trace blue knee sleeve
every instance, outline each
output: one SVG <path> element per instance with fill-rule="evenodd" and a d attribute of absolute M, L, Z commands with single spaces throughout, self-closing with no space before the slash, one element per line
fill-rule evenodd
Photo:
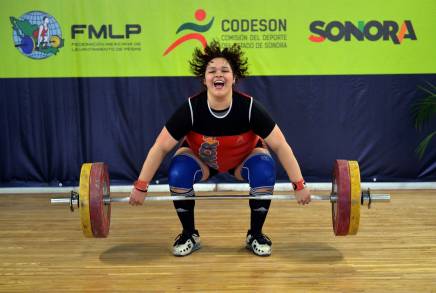
<path fill-rule="evenodd" d="M 169 168 L 168 181 L 170 187 L 175 188 L 192 189 L 194 184 L 202 179 L 203 174 L 200 166 L 194 158 L 189 155 L 181 154 L 173 157 Z"/>
<path fill-rule="evenodd" d="M 256 193 L 256 189 L 260 188 L 264 188 L 271 189 L 271 194 L 275 183 L 276 175 L 275 162 L 272 157 L 268 154 L 259 153 L 253 155 L 246 160 L 243 165 L 241 170 L 241 174 L 243 178 L 249 182 L 251 189 L 252 194 Z"/>

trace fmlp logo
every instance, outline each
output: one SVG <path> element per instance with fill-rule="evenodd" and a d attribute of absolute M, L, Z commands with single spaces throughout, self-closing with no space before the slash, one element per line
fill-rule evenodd
<path fill-rule="evenodd" d="M 13 30 L 13 40 L 17 49 L 24 55 L 33 59 L 43 59 L 57 54 L 63 46 L 64 42 L 59 24 L 54 17 L 44 12 L 38 11 L 33 11 L 23 14 L 21 17 L 17 18 L 11 16 L 10 20 Z"/>
<path fill-rule="evenodd" d="M 338 21 L 334 21 L 327 23 L 317 20 L 319 21 L 313 21 L 310 25 L 310 31 L 315 34 L 309 35 L 309 40 L 313 42 L 324 42 L 326 39 L 335 42 L 345 39 L 345 41 L 351 41 L 353 36 L 358 41 L 368 40 L 371 41 L 377 41 L 381 39 L 385 41 L 391 40 L 394 44 L 401 44 L 404 39 L 417 40 L 417 38 L 411 21 L 409 20 L 404 21 L 401 25 L 393 21 L 385 21 L 381 22 L 372 20 L 366 23 L 363 21 L 358 21 L 357 26 L 350 21 L 346 21 L 343 23 Z"/>

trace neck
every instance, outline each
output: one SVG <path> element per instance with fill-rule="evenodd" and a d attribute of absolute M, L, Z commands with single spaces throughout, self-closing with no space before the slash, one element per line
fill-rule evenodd
<path fill-rule="evenodd" d="M 207 96 L 208 102 L 210 107 L 215 110 L 223 110 L 229 108 L 231 104 L 232 98 L 232 91 L 230 91 L 230 93 L 226 95 L 221 97 L 218 97 L 211 95 L 208 91 Z"/>

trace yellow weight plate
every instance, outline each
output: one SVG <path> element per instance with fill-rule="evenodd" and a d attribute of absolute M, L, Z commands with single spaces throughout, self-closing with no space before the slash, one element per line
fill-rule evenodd
<path fill-rule="evenodd" d="M 90 198 L 89 196 L 90 192 L 89 183 L 90 175 L 92 164 L 90 163 L 84 163 L 81 168 L 79 188 L 80 212 L 82 231 L 86 237 L 93 237 L 92 228 L 90 218 L 90 208 L 89 210 L 90 202 Z"/>
<path fill-rule="evenodd" d="M 61 42 L 61 40 L 59 36 L 58 36 L 55 35 L 50 37 L 50 41 L 51 47 L 58 48 L 60 46 Z"/>
<path fill-rule="evenodd" d="M 351 192 L 351 207 L 349 231 L 348 235 L 356 235 L 359 227 L 360 217 L 361 195 L 360 173 L 359 166 L 357 161 L 349 161 L 350 178 Z"/>

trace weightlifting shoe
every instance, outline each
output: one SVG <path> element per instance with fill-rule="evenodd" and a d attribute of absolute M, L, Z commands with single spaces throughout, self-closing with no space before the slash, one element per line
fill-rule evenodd
<path fill-rule="evenodd" d="M 250 230 L 247 232 L 246 243 L 246 248 L 250 250 L 255 254 L 259 256 L 267 256 L 271 255 L 272 247 L 271 249 L 272 243 L 272 242 L 266 235 L 262 233 L 254 235 L 252 234 Z"/>
<path fill-rule="evenodd" d="M 200 237 L 197 229 L 191 234 L 187 234 L 183 232 L 177 236 L 174 244 L 173 245 L 172 251 L 173 255 L 178 256 L 184 256 L 188 255 L 196 250 L 200 249 Z"/>

